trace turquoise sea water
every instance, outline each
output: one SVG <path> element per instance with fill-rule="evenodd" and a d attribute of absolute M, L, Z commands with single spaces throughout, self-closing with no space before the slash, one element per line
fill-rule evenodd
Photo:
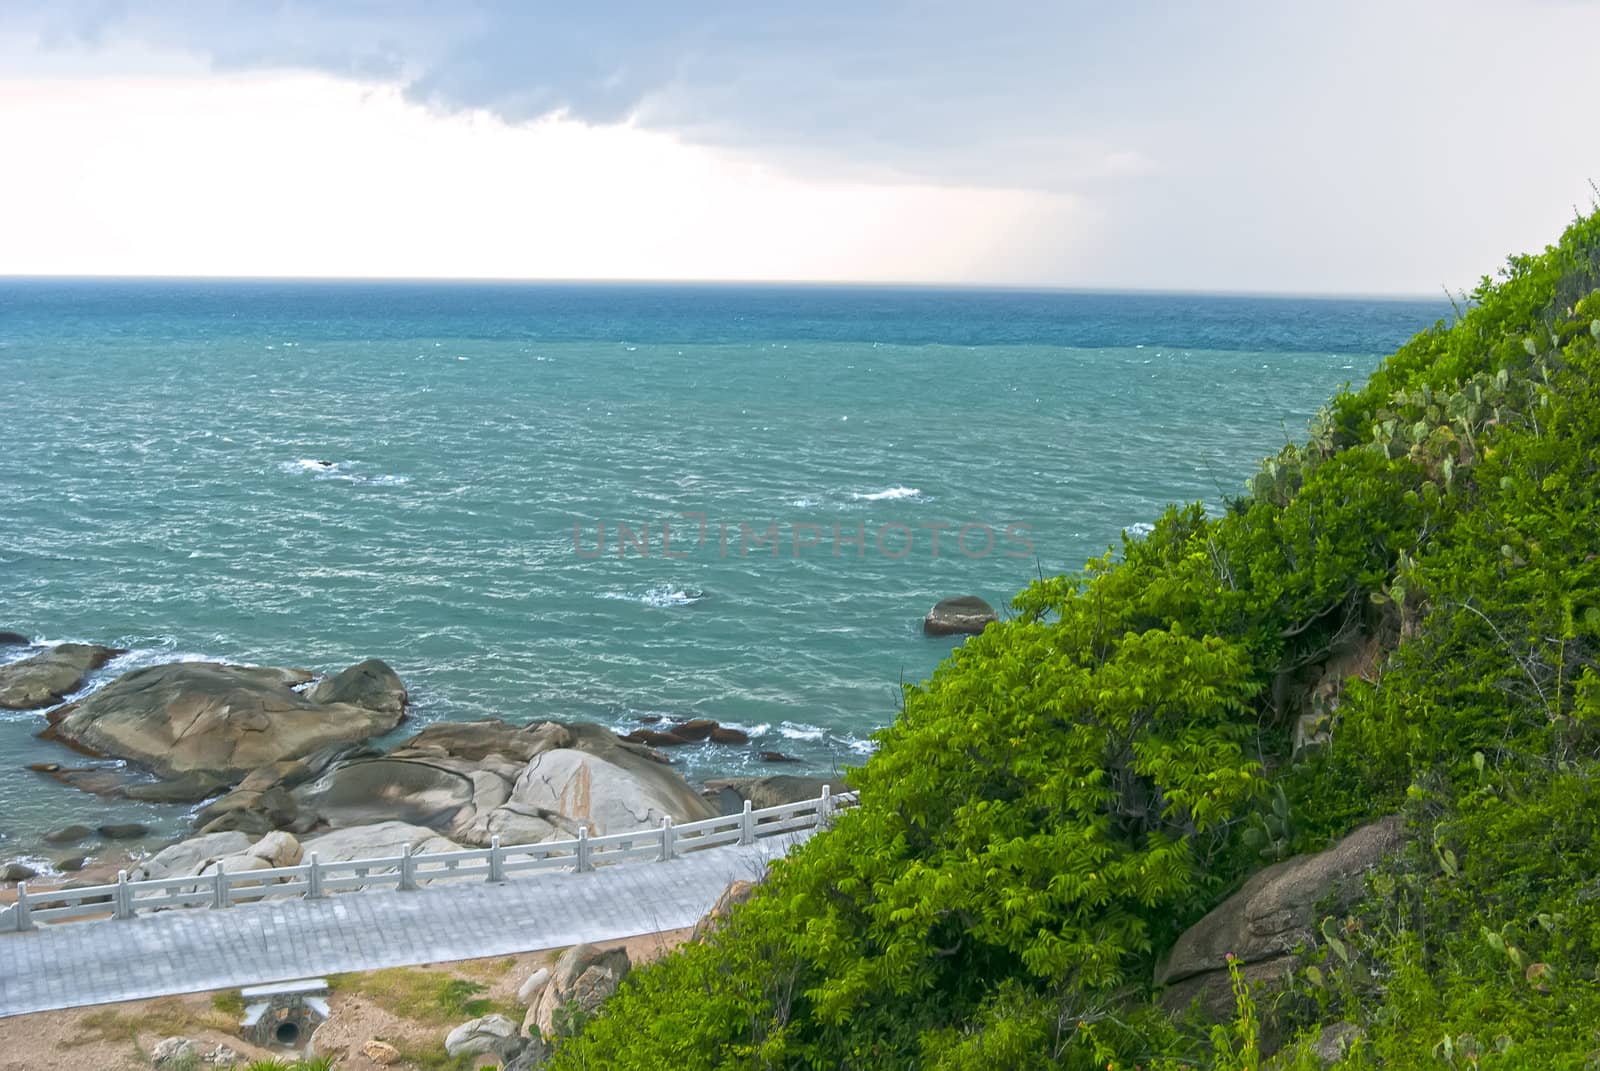
<path fill-rule="evenodd" d="M 1448 311 L 1428 302 L 844 288 L 0 280 L 0 628 L 132 649 L 96 678 L 159 660 L 201 656 L 327 670 L 373 655 L 389 660 L 411 687 L 416 724 L 439 719 L 593 719 L 625 730 L 647 714 L 712 717 L 752 732 L 754 748 L 699 746 L 674 755 L 689 776 L 756 770 L 755 750 L 783 750 L 820 772 L 860 759 L 896 709 L 899 681 L 924 678 L 953 645 L 921 636 L 919 619 L 940 596 L 974 592 L 1001 606 L 1037 573 L 1075 569 L 1175 500 L 1221 501 L 1343 382 L 1360 382 L 1382 355 Z M 19 769 L 67 753 L 34 740 L 41 713 L 0 713 L 0 835 L 23 847 L 44 826 L 134 811 L 172 829 L 183 811 L 101 802 Z M 755 543 L 775 525 L 778 547 Z"/>

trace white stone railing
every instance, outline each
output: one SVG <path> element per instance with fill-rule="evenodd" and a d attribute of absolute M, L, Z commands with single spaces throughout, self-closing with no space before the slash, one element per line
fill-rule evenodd
<path fill-rule="evenodd" d="M 597 866 L 643 859 L 665 862 L 686 853 L 729 844 L 752 845 L 759 839 L 827 825 L 838 809 L 855 804 L 856 793 L 833 795 L 826 785 L 818 798 L 755 810 L 747 800 L 742 813 L 677 825 L 667 816 L 658 828 L 590 837 L 583 826 L 575 839 L 503 847 L 496 836 L 487 848 L 320 863 L 313 851 L 300 865 L 229 873 L 221 865 L 211 874 L 132 881 L 123 870 L 114 884 L 32 892 L 24 881 L 17 886 L 17 901 L 0 914 L 0 934 L 33 930 L 38 923 L 91 918 L 131 919 L 141 911 L 190 907 L 228 908 L 236 904 L 276 897 L 322 898 L 329 893 L 388 887 L 408 892 L 426 885 L 471 880 L 501 883 L 520 873 L 548 870 L 591 871 Z"/>

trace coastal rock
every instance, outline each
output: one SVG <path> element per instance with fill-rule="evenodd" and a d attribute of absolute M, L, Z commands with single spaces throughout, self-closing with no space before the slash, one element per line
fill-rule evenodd
<path fill-rule="evenodd" d="M 87 863 L 87 857 L 79 855 L 65 857 L 55 862 L 55 868 L 64 873 L 74 873 L 82 870 Z"/>
<path fill-rule="evenodd" d="M 455 1060 L 468 1055 L 512 1055 L 508 1050 L 519 1048 L 519 1026 L 504 1015 L 492 1014 L 460 1024 L 448 1033 L 444 1043 L 447 1054 Z"/>
<path fill-rule="evenodd" d="M 73 824 L 47 832 L 42 838 L 44 842 L 57 845 L 73 844 L 82 841 L 93 834 L 93 830 L 85 825 Z"/>
<path fill-rule="evenodd" d="M 397 674 L 385 663 L 377 659 L 368 659 L 318 683 L 310 692 L 308 697 L 312 702 L 323 704 L 350 704 L 379 713 L 391 714 L 397 722 L 402 715 L 408 700 L 407 691 Z"/>
<path fill-rule="evenodd" d="M 394 821 L 332 831 L 300 842 L 304 857 L 316 853 L 320 863 L 339 862 L 362 858 L 401 856 L 407 853 L 436 853 L 462 850 L 462 846 L 441 836 L 431 829 Z"/>
<path fill-rule="evenodd" d="M 58 703 L 67 695 L 79 689 L 87 674 L 125 651 L 95 645 L 75 644 L 61 644 L 40 653 L 0 667 L 0 707 L 11 709 L 38 709 Z"/>
<path fill-rule="evenodd" d="M 398 854 L 393 831 L 403 830 L 408 843 L 423 837 L 437 838 L 425 851 L 452 850 L 460 846 L 487 846 L 495 836 L 506 845 L 570 838 L 585 824 L 593 834 L 658 827 L 665 814 L 685 823 L 719 813 L 650 748 L 626 742 L 601 726 L 583 723 L 516 726 L 500 721 L 432 724 L 388 753 L 323 754 L 262 767 L 246 776 L 235 789 L 207 805 L 195 820 L 202 833 L 241 831 L 256 836 L 276 828 L 298 834 L 307 851 L 317 850 L 330 860 L 321 841 L 339 832 L 346 836 L 331 843 L 349 847 L 347 857 Z"/>
<path fill-rule="evenodd" d="M 800 759 L 775 751 L 761 751 L 758 755 L 759 761 L 771 764 L 799 764 Z"/>
<path fill-rule="evenodd" d="M 357 741 L 393 728 L 402 716 L 392 703 L 382 702 L 378 710 L 351 702 L 319 703 L 292 690 L 311 678 L 305 671 L 194 662 L 162 665 L 129 672 L 85 699 L 50 712 L 51 727 L 42 735 L 97 753 L 127 759 L 170 779 L 197 772 L 232 781 L 264 765 L 302 756 L 332 744 Z M 365 670 L 348 688 L 365 695 L 365 681 L 376 672 Z"/>
<path fill-rule="evenodd" d="M 30 646 L 32 642 L 30 638 L 19 633 L 12 631 L 0 630 L 0 646 Z"/>
<path fill-rule="evenodd" d="M 617 747 L 599 755 L 588 749 L 562 748 L 545 753 L 529 763 L 512 788 L 508 805 L 525 810 L 553 812 L 589 827 L 590 833 L 599 835 L 658 827 L 665 815 L 681 822 L 714 816 L 710 808 L 679 774 Z"/>
<path fill-rule="evenodd" d="M 214 875 L 219 865 L 230 873 L 297 865 L 302 859 L 302 846 L 289 834 L 278 832 L 256 840 L 240 832 L 223 832 L 197 836 L 165 848 L 133 870 L 129 876 L 134 880 Z"/>
<path fill-rule="evenodd" d="M 967 595 L 943 599 L 932 608 L 923 620 L 923 633 L 932 636 L 942 636 L 958 634 L 979 634 L 990 623 L 999 620 L 994 608 L 984 600 L 976 596 Z"/>
<path fill-rule="evenodd" d="M 567 1017 L 575 1012 L 584 1015 L 592 1014 L 605 999 L 612 995 L 631 966 L 627 951 L 620 947 L 603 951 L 593 945 L 581 944 L 565 950 L 557 960 L 549 982 L 540 995 L 537 1006 L 530 1011 L 530 1035 L 535 1030 L 545 1038 L 556 1037 L 570 1027 Z"/>
<path fill-rule="evenodd" d="M 1170 1011 L 1177 1013 L 1197 1002 L 1203 1016 L 1216 1023 L 1227 1020 L 1235 1010 L 1227 959 L 1232 956 L 1246 981 L 1270 992 L 1285 986 L 1298 963 L 1294 949 L 1315 944 L 1320 905 L 1333 912 L 1345 911 L 1362 893 L 1365 874 L 1404 844 L 1407 836 L 1403 817 L 1391 816 L 1356 830 L 1326 851 L 1280 862 L 1255 874 L 1239 890 L 1180 936 L 1155 970 L 1155 982 L 1164 989 L 1159 1000 Z M 1276 1044 L 1275 1026 L 1266 1021 L 1262 1041 Z"/>
<path fill-rule="evenodd" d="M 140 838 L 149 835 L 149 828 L 141 823 L 108 823 L 97 827 L 97 833 L 103 838 L 109 840 L 128 840 Z"/>
<path fill-rule="evenodd" d="M 131 871 L 130 878 L 134 880 L 195 876 L 217 859 L 237 854 L 247 850 L 253 840 L 246 835 L 235 831 L 198 835 L 163 849 Z"/>
<path fill-rule="evenodd" d="M 27 881 L 37 876 L 39 872 L 33 868 L 21 862 L 11 862 L 0 866 L 0 882 L 20 882 Z"/>
<path fill-rule="evenodd" d="M 755 809 L 818 799 L 824 786 L 830 784 L 829 779 L 780 774 L 757 778 L 723 778 L 706 780 L 702 795 L 717 806 L 720 813 L 727 814 L 738 813 L 747 799 Z"/>

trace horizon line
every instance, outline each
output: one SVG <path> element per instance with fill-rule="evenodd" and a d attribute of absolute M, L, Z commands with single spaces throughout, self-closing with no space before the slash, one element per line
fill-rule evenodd
<path fill-rule="evenodd" d="M 1427 294 L 1402 292 L 1277 290 L 959 282 L 786 279 L 730 279 L 708 278 L 686 279 L 485 276 L 370 276 L 53 273 L 0 273 L 0 282 L 20 281 L 278 283 L 574 286 L 722 287 L 908 290 L 1213 297 L 1235 297 L 1436 302 L 1440 299 Z M 1451 301 L 1445 289 L 1445 305 Z"/>

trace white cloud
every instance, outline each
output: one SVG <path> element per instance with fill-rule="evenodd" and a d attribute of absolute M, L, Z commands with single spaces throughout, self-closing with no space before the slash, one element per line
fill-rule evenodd
<path fill-rule="evenodd" d="M 1057 242 L 1070 232 L 1075 213 L 1070 198 L 1042 193 L 927 185 L 801 180 L 730 153 L 686 144 L 665 133 L 555 119 L 514 126 L 481 112 L 440 115 L 404 100 L 397 88 L 280 72 L 175 78 L 58 78 L 0 81 L 0 140 L 23 165 L 0 169 L 0 273 L 287 275 L 557 278 L 961 280 L 1029 281 L 1028 269 L 1014 266 L 1019 239 L 1047 227 Z"/>

